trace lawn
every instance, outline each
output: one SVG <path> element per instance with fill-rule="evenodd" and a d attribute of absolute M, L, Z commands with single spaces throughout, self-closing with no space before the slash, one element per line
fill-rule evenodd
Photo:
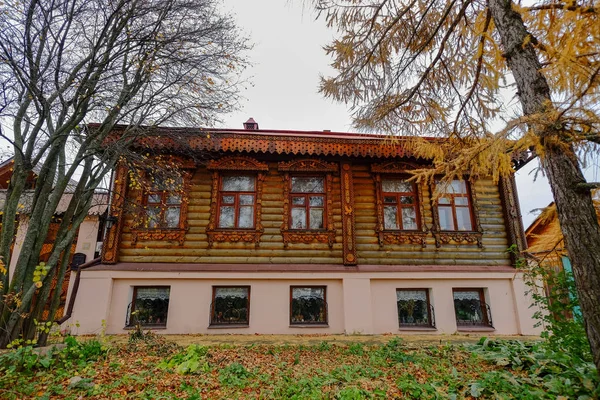
<path fill-rule="evenodd" d="M 247 343 L 193 344 L 184 347 L 162 337 L 151 335 L 134 341 L 121 340 L 106 342 L 68 338 L 66 347 L 42 357 L 29 347 L 5 353 L 0 357 L 0 399 L 43 398 L 177 399 L 181 398 L 196 399 L 329 399 L 400 398 L 447 399 L 479 398 L 558 399 L 591 399 L 599 397 L 598 376 L 591 363 L 573 360 L 568 354 L 549 353 L 537 342 L 483 340 L 472 344 L 408 342 L 396 337 L 388 338 L 382 343 L 323 340 L 317 343 L 296 344 Z"/>

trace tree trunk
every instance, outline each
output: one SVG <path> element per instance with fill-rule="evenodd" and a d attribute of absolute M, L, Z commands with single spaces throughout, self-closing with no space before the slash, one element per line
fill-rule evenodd
<path fill-rule="evenodd" d="M 557 209 L 559 221 L 572 264 L 575 281 L 586 330 L 596 367 L 600 370 L 600 228 L 589 188 L 584 188 L 579 184 L 586 183 L 572 145 L 560 141 L 560 129 L 546 124 L 536 123 L 529 126 L 541 139 L 545 153 L 542 159 L 542 166 L 547 174 Z M 508 65 L 512 72 L 517 85 L 524 114 L 528 116 L 539 115 L 554 111 L 548 83 L 541 71 L 540 63 L 531 41 L 527 40 L 529 34 L 520 15 L 512 9 L 512 2 L 508 0 L 490 0 L 489 5 L 490 11 L 503 44 Z"/>

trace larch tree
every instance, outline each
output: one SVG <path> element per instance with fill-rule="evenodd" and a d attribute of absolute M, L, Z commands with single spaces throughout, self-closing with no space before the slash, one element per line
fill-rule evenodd
<path fill-rule="evenodd" d="M 54 321 L 61 290 L 50 291 L 52 278 L 61 288 L 70 258 L 71 244 L 94 199 L 94 191 L 119 160 L 132 161 L 126 152 L 129 144 L 145 132 L 146 127 L 169 123 L 173 125 L 211 125 L 238 104 L 238 92 L 244 82 L 238 78 L 240 70 L 246 67 L 245 53 L 249 46 L 236 27 L 231 16 L 224 14 L 216 0 L 7 0 L 0 3 L 0 106 L 1 136 L 11 144 L 14 154 L 14 168 L 4 201 L 0 239 L 0 347 L 5 347 L 16 340 L 33 340 L 45 309 L 49 314 L 46 321 Z M 66 198 L 70 200 L 59 221 L 59 227 L 48 261 L 40 263 L 39 255 L 58 206 Z M 11 260 L 11 248 L 19 215 L 26 211 L 28 222 L 17 260 Z M 117 123 L 127 126 L 117 139 L 109 135 Z M 29 187 L 32 171 L 38 172 L 33 188 Z"/>
<path fill-rule="evenodd" d="M 434 160 L 434 169 L 419 172 L 417 179 L 432 179 L 435 174 L 443 174 L 450 178 L 463 175 L 501 177 L 512 173 L 511 160 L 520 153 L 534 150 L 550 183 L 567 249 L 571 258 L 586 329 L 596 366 L 600 369 L 600 229 L 592 201 L 591 190 L 599 184 L 585 181 L 581 168 L 586 157 L 597 157 L 600 140 L 600 3 L 596 0 L 571 1 L 548 0 L 526 5 L 508 0 L 316 0 L 315 4 L 318 11 L 337 32 L 337 38 L 325 49 L 333 58 L 334 77 L 322 78 L 321 91 L 326 97 L 352 104 L 356 128 L 416 137 L 407 143 L 417 154 Z M 422 136 L 446 137 L 442 144 L 423 140 Z"/>

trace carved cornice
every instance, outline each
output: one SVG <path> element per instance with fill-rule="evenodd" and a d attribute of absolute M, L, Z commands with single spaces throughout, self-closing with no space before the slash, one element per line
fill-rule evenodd
<path fill-rule="evenodd" d="M 385 174 L 404 174 L 408 171 L 417 169 L 419 166 L 415 164 L 406 162 L 397 161 L 393 160 L 388 162 L 373 164 L 371 165 L 371 169 L 372 173 Z"/>
<path fill-rule="evenodd" d="M 301 159 L 299 160 L 294 160 L 287 162 L 280 162 L 278 165 L 278 170 L 282 172 L 313 172 L 334 173 L 338 173 L 338 165 L 334 163 L 328 163 L 320 160 L 310 159 Z"/>
<path fill-rule="evenodd" d="M 207 168 L 208 170 L 225 171 L 268 171 L 268 166 L 266 163 L 260 162 L 250 157 L 240 156 L 232 156 L 228 157 L 224 157 L 218 160 L 212 160 L 208 163 Z"/>

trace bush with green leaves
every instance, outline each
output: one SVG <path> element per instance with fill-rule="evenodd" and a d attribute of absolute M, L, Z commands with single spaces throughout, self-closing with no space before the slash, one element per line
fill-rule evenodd
<path fill-rule="evenodd" d="M 207 360 L 208 348 L 200 345 L 191 345 L 186 348 L 186 350 L 175 355 L 166 360 L 161 361 L 158 365 L 158 368 L 174 370 L 176 373 L 184 375 L 210 371 L 210 367 Z"/>

